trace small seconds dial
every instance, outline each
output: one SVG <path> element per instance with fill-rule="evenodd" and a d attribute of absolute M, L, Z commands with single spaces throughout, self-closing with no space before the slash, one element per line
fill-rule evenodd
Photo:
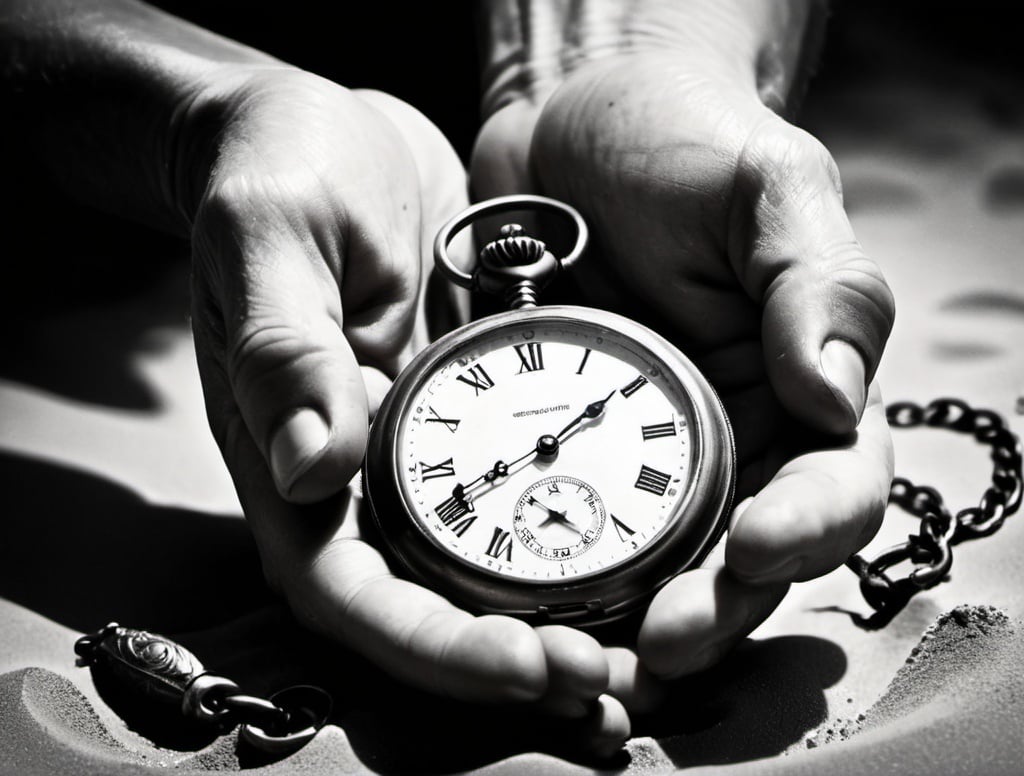
<path fill-rule="evenodd" d="M 539 556 L 551 560 L 564 560 L 574 558 L 590 549 L 600 537 L 606 520 L 606 512 L 602 501 L 594 488 L 577 478 L 566 476 L 547 477 L 535 483 L 524 492 L 516 504 L 513 519 L 514 532 L 525 547 Z"/>
<path fill-rule="evenodd" d="M 632 338 L 605 327 L 558 318 L 542 322 L 513 323 L 488 330 L 449 352 L 413 386 L 398 425 L 394 451 L 404 503 L 420 531 L 440 550 L 489 575 L 542 584 L 592 576 L 622 565 L 651 547 L 673 521 L 692 484 L 693 410 L 685 390 L 664 363 Z"/>

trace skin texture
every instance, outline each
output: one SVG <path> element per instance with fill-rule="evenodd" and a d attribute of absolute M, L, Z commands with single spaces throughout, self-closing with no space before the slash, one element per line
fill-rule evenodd
<path fill-rule="evenodd" d="M 370 375 L 392 375 L 423 339 L 417 313 L 423 267 L 439 222 L 465 205 L 464 175 L 451 149 L 424 118 L 399 101 L 379 93 L 352 93 L 307 74 L 259 70 L 231 92 L 230 121 L 219 130 L 217 159 L 199 204 L 193 230 L 194 320 L 198 355 L 212 429 L 223 451 L 262 554 L 266 575 L 302 622 L 368 655 L 393 675 L 430 691 L 477 702 L 533 702 L 554 715 L 580 719 L 579 735 L 597 749 L 619 747 L 628 732 L 628 718 L 619 701 L 605 696 L 609 674 L 599 645 L 587 635 L 567 628 L 533 628 L 509 617 L 474 617 L 420 586 L 392 576 L 377 550 L 361 538 L 358 521 L 341 489 L 361 465 L 368 417 L 381 396 L 369 397 Z"/>
<path fill-rule="evenodd" d="M 627 15 L 612 4 L 592 3 L 577 7 L 495 2 L 505 24 L 492 27 L 486 105 L 493 108 L 478 138 L 471 171 L 475 198 L 519 191 L 546 194 L 575 204 L 593 227 L 595 250 L 578 290 L 582 300 L 638 318 L 674 339 L 698 364 L 719 392 L 735 429 L 739 467 L 738 504 L 732 517 L 723 563 L 680 575 L 658 593 L 638 633 L 637 650 L 642 666 L 657 678 L 670 679 L 709 666 L 767 617 L 793 582 L 811 579 L 838 566 L 871 538 L 880 523 L 892 474 L 892 449 L 879 391 L 870 384 L 893 320 L 893 300 L 877 266 L 864 255 L 845 216 L 836 164 L 819 142 L 780 117 L 796 57 L 778 41 L 798 39 L 809 9 L 792 2 L 778 17 L 766 17 L 765 4 L 633 2 Z M 636 708 L 650 699 L 634 672 L 613 671 L 612 692 Z"/>
<path fill-rule="evenodd" d="M 597 753 L 615 752 L 629 735 L 629 718 L 620 701 L 606 694 L 609 665 L 594 638 L 566 627 L 533 628 L 511 617 L 473 617 L 427 589 L 392 576 L 381 554 L 361 537 L 356 500 L 346 487 L 361 465 L 369 420 L 399 367 L 426 342 L 425 308 L 444 313 L 454 300 L 426 297 L 432 240 L 441 223 L 467 205 L 465 170 L 441 133 L 412 107 L 379 92 L 353 92 L 135 2 L 13 2 L 0 19 L 4 80 L 26 134 L 37 140 L 41 163 L 60 171 L 69 190 L 86 200 L 186 236 L 192 245 L 192 323 L 208 416 L 261 554 L 267 580 L 305 625 L 366 655 L 391 674 L 423 689 L 472 702 L 536 704 L 538 728 Z"/>
<path fill-rule="evenodd" d="M 3 85 L 43 162 L 61 171 L 68 189 L 91 202 L 186 236 L 193 246 L 192 320 L 209 418 L 260 550 L 267 578 L 305 625 L 360 651 L 392 674 L 416 686 L 476 703 L 522 702 L 564 719 L 566 736 L 600 754 L 616 750 L 630 733 L 628 711 L 654 708 L 664 680 L 708 665 L 769 614 L 791 582 L 824 573 L 866 542 L 878 524 L 890 474 L 891 454 L 878 391 L 868 387 L 892 319 L 892 301 L 876 267 L 862 256 L 843 213 L 834 166 L 820 145 L 773 114 L 788 91 L 803 15 L 766 12 L 764 3 L 541 3 L 524 26 L 513 11 L 528 4 L 493 3 L 482 11 L 491 51 L 483 127 L 472 164 L 476 196 L 539 190 L 581 207 L 594 227 L 598 250 L 580 290 L 592 303 L 640 314 L 691 352 L 721 392 L 737 430 L 744 501 L 734 513 L 724 565 L 681 575 L 655 598 L 633 648 L 604 647 L 588 634 L 562 626 L 533 628 L 511 618 L 470 616 L 430 591 L 392 576 L 379 552 L 360 535 L 357 498 L 344 488 L 361 465 L 368 421 L 395 372 L 426 340 L 424 315 L 430 242 L 439 224 L 466 204 L 465 174 L 441 133 L 411 107 L 383 94 L 346 89 L 129 0 L 10 0 L 0 18 Z"/>

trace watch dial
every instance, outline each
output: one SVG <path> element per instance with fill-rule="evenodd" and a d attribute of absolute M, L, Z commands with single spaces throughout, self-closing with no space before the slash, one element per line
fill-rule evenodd
<path fill-rule="evenodd" d="M 692 406 L 682 386 L 664 364 L 639 343 L 610 329 L 588 323 L 555 319 L 543 322 L 510 324 L 482 334 L 448 354 L 414 387 L 398 425 L 396 455 L 403 498 L 419 527 L 437 546 L 464 562 L 490 574 L 544 585 L 597 574 L 628 561 L 652 545 L 677 518 L 693 482 L 694 420 Z"/>

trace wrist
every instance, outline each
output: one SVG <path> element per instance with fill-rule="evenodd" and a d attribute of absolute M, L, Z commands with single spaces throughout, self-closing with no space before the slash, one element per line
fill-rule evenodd
<path fill-rule="evenodd" d="M 809 59 L 813 63 L 823 27 L 826 0 L 788 0 L 776 3 L 751 2 L 743 0 L 691 0 L 682 3 L 663 0 L 643 0 L 625 7 L 615 0 L 586 0 L 582 3 L 554 4 L 536 0 L 485 0 L 480 21 L 482 61 L 482 114 L 485 120 L 513 101 L 527 101 L 538 109 L 568 76 L 592 61 L 652 52 L 671 53 L 704 74 L 752 89 L 773 109 L 783 110 L 801 90 Z"/>
<path fill-rule="evenodd" d="M 133 0 L 10 0 L 12 7 L 0 24 L 0 89 L 10 101 L 13 129 L 32 152 L 35 161 L 63 190 L 95 206 L 179 234 L 187 228 L 178 201 L 175 172 L 189 155 L 178 151 L 188 137 L 199 136 L 189 129 L 195 105 L 212 102 L 195 98 L 210 91 L 202 84 L 214 82 L 216 74 L 235 68 L 276 62 L 271 58 Z"/>

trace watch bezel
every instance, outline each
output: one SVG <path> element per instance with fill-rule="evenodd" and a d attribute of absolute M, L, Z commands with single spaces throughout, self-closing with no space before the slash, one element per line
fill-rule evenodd
<path fill-rule="evenodd" d="M 721 537 L 727 522 L 735 480 L 735 456 L 731 427 L 718 396 L 694 364 L 668 341 L 641 324 L 617 314 L 591 308 L 561 305 L 504 312 L 475 321 L 444 336 L 419 353 L 398 377 L 381 406 L 371 428 L 363 476 L 363 490 L 390 566 L 461 605 L 476 612 L 506 614 L 530 620 L 554 620 L 594 623 L 615 619 L 633 610 L 679 572 L 697 566 Z M 399 475 L 398 429 L 419 385 L 439 366 L 481 335 L 523 324 L 580 325 L 626 337 L 653 356 L 681 386 L 692 416 L 691 474 L 685 492 L 670 515 L 660 536 L 620 563 L 568 582 L 552 583 L 513 579 L 465 563 L 419 526 Z M 715 438 L 723 444 L 708 444 Z"/>

